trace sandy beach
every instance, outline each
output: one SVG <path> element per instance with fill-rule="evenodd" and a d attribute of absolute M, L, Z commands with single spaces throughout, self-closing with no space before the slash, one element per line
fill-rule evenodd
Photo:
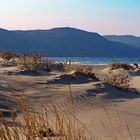
<path fill-rule="evenodd" d="M 88 79 L 83 76 L 77 74 L 76 77 L 72 77 L 68 72 L 52 71 L 53 72 L 40 73 L 35 75 L 27 74 L 15 74 L 18 70 L 14 67 L 10 68 L 0 68 L 0 108 L 4 113 L 5 116 L 8 117 L 8 112 L 5 106 L 6 103 L 4 99 L 8 98 L 12 102 L 11 96 L 12 92 L 18 97 L 23 91 L 26 98 L 29 106 L 42 113 L 45 107 L 54 104 L 58 109 L 58 110 L 67 112 L 70 115 L 72 115 L 70 109 L 73 104 L 74 106 L 76 114 L 79 121 L 75 127 L 80 128 L 85 127 L 87 132 L 87 136 L 98 139 L 107 140 L 113 140 L 114 136 L 119 140 L 139 140 L 140 138 L 140 94 L 129 91 L 123 91 L 105 83 L 101 80 Z M 131 87 L 137 89 L 137 91 L 140 91 L 140 74 L 132 75 L 131 83 Z M 95 74 L 101 77 L 105 74 L 103 70 L 107 67 L 105 66 L 93 66 L 93 70 Z M 11 71 L 15 73 L 13 75 L 8 71 Z M 73 100 L 71 103 L 71 96 L 72 95 Z M 16 106 L 12 106 L 16 109 Z M 8 72 L 11 74 L 6 74 Z"/>

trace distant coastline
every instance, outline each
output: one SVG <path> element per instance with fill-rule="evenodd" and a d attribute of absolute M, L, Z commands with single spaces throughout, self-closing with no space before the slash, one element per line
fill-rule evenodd
<path fill-rule="evenodd" d="M 50 57 L 48 58 L 53 59 L 57 62 L 62 62 L 67 59 L 71 59 L 73 64 L 77 64 L 90 65 L 94 65 L 92 64 L 99 65 L 103 65 L 108 64 L 114 62 L 126 62 L 130 64 L 139 63 L 140 63 L 140 58 L 106 58 L 98 57 L 100 58 L 94 57 Z"/>

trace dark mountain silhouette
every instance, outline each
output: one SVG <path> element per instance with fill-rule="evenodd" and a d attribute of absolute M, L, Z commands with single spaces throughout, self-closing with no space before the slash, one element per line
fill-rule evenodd
<path fill-rule="evenodd" d="M 122 43 L 133 46 L 138 47 L 140 48 L 140 37 L 138 37 L 130 35 L 105 35 L 104 37 L 109 40 L 112 41 L 114 41 Z"/>
<path fill-rule="evenodd" d="M 6 50 L 10 50 L 16 52 L 26 52 L 30 51 L 29 52 L 33 50 L 34 48 L 34 50 L 38 49 L 38 45 L 40 44 L 38 44 L 34 41 L 30 40 L 27 38 L 20 35 L 15 32 L 2 29 L 0 29 L 0 49 L 1 51 Z"/>
<path fill-rule="evenodd" d="M 37 51 L 43 53 L 44 55 L 51 56 L 63 56 L 70 57 L 68 56 L 75 57 L 140 57 L 140 49 L 132 47 L 132 46 L 116 42 L 113 42 L 106 39 L 100 35 L 96 33 L 89 32 L 80 30 L 79 29 L 69 28 L 65 27 L 67 28 L 58 28 L 47 30 L 39 30 L 19 31 L 10 31 L 2 29 L 0 29 L 0 50 L 10 50 L 16 52 L 33 52 Z"/>

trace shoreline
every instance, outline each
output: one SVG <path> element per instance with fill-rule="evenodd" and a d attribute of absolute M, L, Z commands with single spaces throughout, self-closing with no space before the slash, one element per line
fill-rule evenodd
<path fill-rule="evenodd" d="M 125 62 L 129 64 L 140 63 L 140 58 L 106 58 L 98 57 L 100 58 L 94 57 L 83 57 L 85 58 L 79 57 L 49 57 L 47 58 L 52 59 L 59 63 L 61 63 L 65 61 L 67 59 L 71 59 L 72 61 L 73 62 L 77 64 L 86 65 L 105 65 L 115 62 Z"/>

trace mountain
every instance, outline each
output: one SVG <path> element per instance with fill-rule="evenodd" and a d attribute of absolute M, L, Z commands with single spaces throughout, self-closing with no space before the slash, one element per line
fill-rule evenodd
<path fill-rule="evenodd" d="M 6 50 L 10 50 L 14 52 L 26 52 L 38 49 L 39 46 L 37 45 L 40 45 L 35 43 L 37 42 L 27 39 L 29 38 L 23 37 L 15 32 L 2 29 L 0 29 L 0 49 L 1 51 Z"/>
<path fill-rule="evenodd" d="M 138 37 L 130 35 L 105 35 L 104 37 L 109 40 L 112 41 L 114 41 L 122 43 L 129 45 L 136 46 L 134 47 L 139 47 L 140 49 L 140 37 Z"/>
<path fill-rule="evenodd" d="M 140 49 L 132 46 L 116 42 L 110 41 L 105 38 L 99 34 L 90 32 L 84 31 L 78 29 L 65 27 L 66 28 L 56 28 L 48 30 L 40 30 L 18 31 L 10 31 L 2 29 L 0 29 L 0 50 L 10 50 L 16 52 L 39 52 L 45 54 L 43 55 L 52 56 L 81 57 L 140 57 Z"/>

